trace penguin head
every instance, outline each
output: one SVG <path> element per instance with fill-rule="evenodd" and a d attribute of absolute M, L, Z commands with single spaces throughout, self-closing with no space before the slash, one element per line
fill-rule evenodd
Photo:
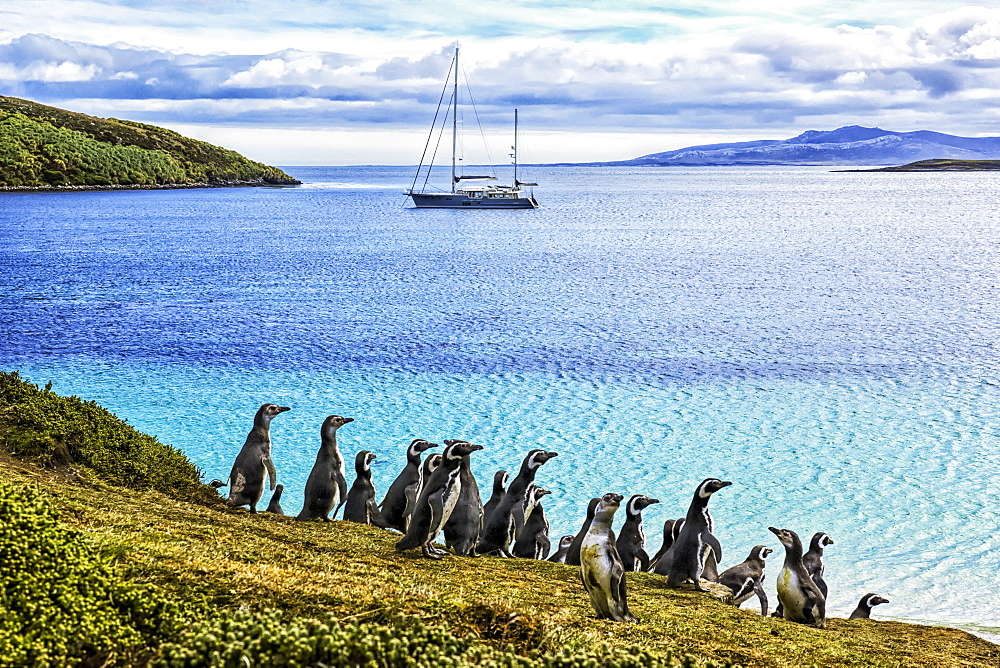
<path fill-rule="evenodd" d="M 412 441 L 408 448 L 409 453 L 415 454 L 419 454 L 431 448 L 437 447 L 437 444 L 419 438 Z"/>
<path fill-rule="evenodd" d="M 732 482 L 722 480 L 715 478 L 707 478 L 698 486 L 696 493 L 699 498 L 708 498 L 714 493 L 723 488 L 732 485 Z"/>
<path fill-rule="evenodd" d="M 614 506 L 616 508 L 619 506 L 624 497 L 620 494 L 614 493 L 607 493 L 600 498 L 600 503 L 606 507 Z"/>
<path fill-rule="evenodd" d="M 645 495 L 633 495 L 629 500 L 626 510 L 629 515 L 636 515 L 649 506 L 660 502 L 658 499 L 651 498 Z"/>
<path fill-rule="evenodd" d="M 284 488 L 282 484 L 278 484 L 275 488 L 272 498 L 274 500 L 280 500 Z"/>
<path fill-rule="evenodd" d="M 547 451 L 540 449 L 536 449 L 529 452 L 524 461 L 524 466 L 533 471 L 538 469 L 542 465 L 552 458 L 558 456 L 558 453 L 551 451 Z"/>
<path fill-rule="evenodd" d="M 536 502 L 544 496 L 552 493 L 551 491 L 537 486 L 534 486 L 532 490 L 533 495 Z"/>
<path fill-rule="evenodd" d="M 888 603 L 889 600 L 873 593 L 868 593 L 861 599 L 861 604 L 869 609 L 877 605 Z"/>
<path fill-rule="evenodd" d="M 360 474 L 369 471 L 372 463 L 376 459 L 376 455 L 371 452 L 366 450 L 362 450 L 356 454 L 355 466 L 356 472 Z"/>
<path fill-rule="evenodd" d="M 508 483 L 509 479 L 509 473 L 505 470 L 498 470 L 494 476 L 494 486 L 505 488 Z"/>
<path fill-rule="evenodd" d="M 329 433 L 334 432 L 342 426 L 354 421 L 354 419 L 340 416 L 338 415 L 330 415 L 325 420 L 322 426 L 322 431 L 325 433 Z"/>
<path fill-rule="evenodd" d="M 786 529 L 780 529 L 773 527 L 768 527 L 768 530 L 775 534 L 784 547 L 788 548 L 791 547 L 797 543 L 801 545 L 799 537 L 794 531 Z"/>
<path fill-rule="evenodd" d="M 813 548 L 825 548 L 826 546 L 834 544 L 834 541 L 824 532 L 818 532 L 813 537 L 811 543 Z"/>
<path fill-rule="evenodd" d="M 257 418 L 262 420 L 266 423 L 268 423 L 276 416 L 283 412 L 290 410 L 290 407 L 285 407 L 270 403 L 264 403 L 259 409 L 256 416 Z"/>
<path fill-rule="evenodd" d="M 575 535 L 565 535 L 560 538 L 559 543 L 559 549 L 567 549 L 572 543 L 575 538 Z"/>
<path fill-rule="evenodd" d="M 452 459 L 466 456 L 478 450 L 482 450 L 483 446 L 460 440 L 445 440 L 446 448 L 443 454 L 444 457 Z"/>
<path fill-rule="evenodd" d="M 443 456 L 439 453 L 432 453 L 424 460 L 424 465 L 425 473 L 430 474 L 439 467 Z"/>
<path fill-rule="evenodd" d="M 773 553 L 773 550 L 765 546 L 761 545 L 757 545 L 752 549 L 751 554 L 751 558 L 754 558 L 762 562 L 771 554 Z"/>

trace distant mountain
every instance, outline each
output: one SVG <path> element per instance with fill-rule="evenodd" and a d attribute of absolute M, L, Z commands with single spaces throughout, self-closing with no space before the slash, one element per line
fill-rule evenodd
<path fill-rule="evenodd" d="M 0 96 L 0 189 L 168 187 L 198 185 L 226 186 L 233 185 L 289 185 L 300 183 L 278 168 L 249 160 L 237 152 L 185 137 L 171 130 L 135 122 L 116 119 L 102 119 L 17 98 Z"/>
<path fill-rule="evenodd" d="M 830 131 L 807 131 L 794 138 L 783 140 L 769 140 L 693 146 L 681 149 L 646 155 L 635 159 L 611 163 L 618 165 L 648 165 L 652 166 L 687 165 L 890 165 L 932 159 L 960 159 L 969 160 L 1000 159 L 1000 137 L 973 138 L 956 136 L 930 131 L 897 132 L 854 125 Z"/>

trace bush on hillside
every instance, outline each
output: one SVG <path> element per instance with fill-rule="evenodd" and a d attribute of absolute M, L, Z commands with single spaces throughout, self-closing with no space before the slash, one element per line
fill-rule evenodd
<path fill-rule="evenodd" d="M 157 637 L 171 608 L 151 590 L 120 581 L 97 554 L 94 545 L 80 532 L 60 526 L 50 508 L 52 501 L 33 489 L 19 489 L 0 483 L 0 666 L 100 665 L 117 660 L 127 662 L 142 651 L 144 639 Z"/>
<path fill-rule="evenodd" d="M 152 488 L 174 496 L 204 495 L 206 499 L 218 496 L 200 482 L 200 471 L 180 451 L 138 431 L 93 401 L 85 401 L 77 397 L 62 397 L 49 388 L 42 389 L 22 379 L 17 372 L 0 372 L 0 449 L 19 457 L 29 458 L 45 466 L 82 465 L 92 470 L 102 479 L 111 484 L 138 489 Z"/>
<path fill-rule="evenodd" d="M 210 667 L 215 668 L 243 668 L 250 666 L 306 667 L 320 665 L 335 666 L 457 668 L 488 666 L 495 668 L 709 668 L 718 664 L 704 663 L 688 657 L 679 660 L 651 654 L 639 648 L 629 651 L 602 647 L 582 653 L 564 649 L 552 652 L 533 651 L 527 656 L 485 644 L 473 636 L 457 637 L 443 625 L 429 625 L 417 619 L 399 619 L 390 624 L 353 622 L 344 624 L 335 619 L 285 618 L 275 610 L 258 613 L 243 612 L 200 622 L 183 631 L 179 642 L 163 644 L 153 665 L 162 668 Z"/>

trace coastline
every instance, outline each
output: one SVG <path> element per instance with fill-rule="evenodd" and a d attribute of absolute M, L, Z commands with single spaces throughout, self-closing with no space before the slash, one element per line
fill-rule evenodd
<path fill-rule="evenodd" d="M 289 183 L 281 182 L 275 182 L 262 179 L 251 181 L 201 182 L 182 184 L 144 184 L 88 185 L 59 185 L 37 186 L 0 186 L 0 193 L 9 192 L 23 193 L 30 192 L 48 193 L 53 192 L 108 191 L 127 190 L 165 190 L 188 189 L 217 188 L 262 187 L 293 187 L 303 184 L 297 180 Z"/>

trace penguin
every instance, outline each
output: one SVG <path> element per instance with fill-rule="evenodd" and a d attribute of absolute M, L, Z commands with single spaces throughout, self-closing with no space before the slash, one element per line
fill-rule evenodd
<path fill-rule="evenodd" d="M 459 472 L 461 487 L 457 504 L 443 528 L 446 546 L 459 556 L 473 556 L 483 524 L 483 507 L 478 485 L 471 469 L 469 454 L 462 456 Z M 444 440 L 446 446 L 459 441 Z"/>
<path fill-rule="evenodd" d="M 594 517 L 597 507 L 601 500 L 600 498 L 593 498 L 589 501 L 585 521 L 568 548 L 564 563 L 575 566 L 580 566 L 580 549 L 584 539 Z"/>
<path fill-rule="evenodd" d="M 514 524 L 514 543 L 520 536 L 525 522 L 530 516 L 533 511 L 537 500 L 534 493 L 538 486 L 531 482 L 521 502 L 513 504 L 511 512 Z"/>
<path fill-rule="evenodd" d="M 575 535 L 563 535 L 559 541 L 559 547 L 555 553 L 548 557 L 547 561 L 555 563 L 566 564 L 566 558 L 569 548 L 575 537 Z"/>
<path fill-rule="evenodd" d="M 284 487 L 280 484 L 276 485 L 274 493 L 273 493 L 268 506 L 265 512 L 267 512 L 282 515 L 284 514 L 280 504 L 280 499 L 282 495 Z"/>
<path fill-rule="evenodd" d="M 697 487 L 682 526 L 672 546 L 662 558 L 658 568 L 667 572 L 667 586 L 673 588 L 688 580 L 692 580 L 696 591 L 707 591 L 700 585 L 707 564 L 712 558 L 717 563 L 722 557 L 722 547 L 713 533 L 713 522 L 707 506 L 712 494 L 732 484 L 715 478 L 707 478 Z"/>
<path fill-rule="evenodd" d="M 828 596 L 828 587 L 824 579 L 825 566 L 823 559 L 824 548 L 834 542 L 825 532 L 818 532 L 812 537 L 809 550 L 802 557 L 804 567 L 825 598 Z M 780 602 L 772 616 L 783 617 L 783 609 Z"/>
<path fill-rule="evenodd" d="M 421 477 L 422 481 L 420 490 L 422 490 L 423 486 L 437 468 L 439 468 L 442 460 L 442 453 L 432 453 L 426 457 L 421 467 Z"/>
<path fill-rule="evenodd" d="M 406 455 L 407 463 L 389 487 L 379 507 L 384 526 L 405 533 L 406 527 L 413 504 L 419 494 L 422 481 L 421 453 L 438 445 L 418 438 L 412 440 L 407 448 Z"/>
<path fill-rule="evenodd" d="M 449 519 L 459 499 L 461 488 L 460 470 L 463 457 L 483 448 L 482 446 L 461 441 L 455 441 L 446 447 L 440 458 L 440 463 L 426 481 L 415 504 L 406 533 L 395 545 L 396 551 L 403 551 L 420 546 L 425 557 L 439 560 L 446 552 L 432 545 L 433 541 Z"/>
<path fill-rule="evenodd" d="M 623 498 L 620 494 L 610 493 L 602 496 L 596 508 L 594 516 L 582 543 L 580 557 L 581 579 L 599 619 L 608 619 L 635 623 L 639 621 L 629 610 L 627 603 L 625 571 L 611 531 L 611 526 L 614 514 Z"/>
<path fill-rule="evenodd" d="M 650 559 L 645 549 L 645 536 L 642 525 L 641 511 L 651 505 L 659 503 L 659 500 L 643 495 L 633 495 L 626 504 L 626 519 L 616 539 L 617 549 L 627 572 L 638 571 L 645 571 L 648 567 Z"/>
<path fill-rule="evenodd" d="M 494 474 L 493 485 L 493 490 L 490 498 L 484 505 L 483 513 L 484 523 L 486 522 L 492 513 L 502 500 L 506 492 L 506 487 L 509 480 L 509 476 L 507 470 L 499 470 Z"/>
<path fill-rule="evenodd" d="M 817 586 L 825 598 L 828 596 L 828 587 L 824 579 L 825 567 L 823 557 L 825 547 L 835 543 L 825 532 L 818 532 L 811 538 L 810 549 L 802 556 L 803 564 Z"/>
<path fill-rule="evenodd" d="M 826 599 L 810 576 L 802 562 L 803 551 L 801 541 L 797 534 L 792 530 L 768 527 L 769 531 L 775 534 L 785 549 L 785 558 L 782 570 L 778 577 L 777 584 L 778 598 L 782 608 L 784 619 L 807 624 L 823 629 L 826 625 Z"/>
<path fill-rule="evenodd" d="M 353 522 L 383 527 L 382 517 L 375 502 L 375 490 L 371 478 L 371 464 L 377 458 L 371 451 L 363 450 L 356 454 L 355 465 L 356 479 L 347 495 L 344 512 L 344 520 Z"/>
<path fill-rule="evenodd" d="M 529 452 L 524 459 L 517 475 L 511 482 L 504 496 L 484 525 L 476 551 L 481 554 L 498 552 L 507 558 L 511 556 L 510 549 L 515 537 L 514 506 L 525 502 L 529 487 L 533 483 L 537 470 L 550 459 L 557 456 L 556 452 L 534 449 Z"/>
<path fill-rule="evenodd" d="M 353 418 L 347 418 L 332 414 L 326 418 L 321 427 L 321 445 L 305 486 L 305 498 L 303 507 L 296 519 L 305 521 L 314 519 L 331 520 L 330 514 L 336 515 L 341 505 L 346 502 L 347 488 L 343 459 L 338 449 L 336 435 L 337 430 L 344 425 L 353 422 Z"/>
<path fill-rule="evenodd" d="M 545 516 L 540 500 L 544 495 L 551 494 L 551 492 L 536 485 L 532 485 L 531 490 L 533 501 L 533 508 L 513 546 L 512 552 L 515 557 L 540 560 L 544 560 L 548 557 L 551 547 L 550 541 L 548 537 L 550 526 Z"/>
<path fill-rule="evenodd" d="M 265 474 L 269 478 L 270 489 L 274 490 L 277 483 L 276 471 L 271 458 L 271 443 L 269 429 L 271 420 L 276 416 L 291 409 L 271 403 L 264 403 L 255 414 L 253 426 L 237 456 L 229 476 L 230 493 L 226 503 L 232 506 L 248 505 L 252 514 L 257 513 L 256 506 L 263 494 Z"/>
<path fill-rule="evenodd" d="M 765 560 L 773 551 L 765 546 L 759 544 L 753 548 L 745 561 L 724 571 L 720 576 L 719 583 L 727 587 L 733 591 L 733 601 L 737 607 L 753 595 L 757 595 L 761 609 L 761 615 L 766 616 L 768 608 L 767 596 L 763 588 Z"/>
<path fill-rule="evenodd" d="M 647 571 L 656 572 L 657 565 L 662 557 L 669 549 L 673 542 L 673 528 L 675 523 L 675 519 L 668 519 L 664 521 L 663 530 L 663 541 L 659 549 L 650 561 Z"/>
<path fill-rule="evenodd" d="M 873 593 L 868 593 L 862 597 L 857 607 L 851 614 L 849 619 L 870 619 L 871 611 L 874 606 L 881 604 L 888 603 L 889 600 Z"/>

